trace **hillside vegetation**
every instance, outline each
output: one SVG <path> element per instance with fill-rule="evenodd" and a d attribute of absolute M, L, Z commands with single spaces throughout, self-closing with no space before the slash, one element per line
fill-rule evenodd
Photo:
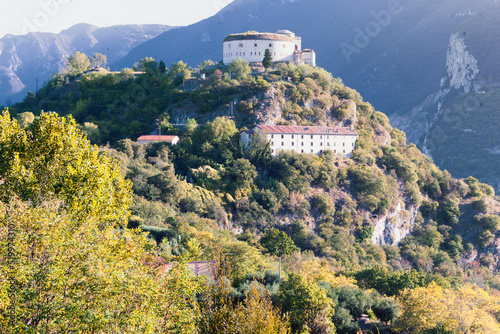
<path fill-rule="evenodd" d="M 320 68 L 280 64 L 264 72 L 240 60 L 224 66 L 207 61 L 199 67 L 208 79 L 190 79 L 191 70 L 181 62 L 172 65 L 167 73 L 153 59 L 145 59 L 137 66 L 146 73 L 135 77 L 129 68 L 117 74 L 60 74 L 36 94 L 29 94 L 24 102 L 10 108 L 11 115 L 27 128 L 37 124 L 41 110 L 53 110 L 61 116 L 73 116 L 91 141 L 100 145 L 100 152 L 121 162 L 121 175 L 132 182 L 133 197 L 127 227 L 147 232 L 164 259 L 218 260 L 218 273 L 228 279 L 205 288 L 199 297 L 197 328 L 202 333 L 210 333 L 209 318 L 249 311 L 251 301 L 255 301 L 255 287 L 266 288 L 274 305 L 282 307 L 293 332 L 330 333 L 335 327 L 338 333 L 356 333 L 358 326 L 357 319 L 368 313 L 381 331 L 423 333 L 498 332 L 499 289 L 497 235 L 500 228 L 499 205 L 492 188 L 471 177 L 460 180 L 439 169 L 415 145 L 406 143 L 405 134 L 390 125 L 387 117 L 362 100 L 360 95 Z M 284 152 L 273 158 L 267 142 L 258 138 L 248 149 L 239 145 L 240 130 L 253 127 L 258 122 L 282 124 L 353 126 L 360 136 L 352 158 L 343 158 L 327 150 L 318 156 Z M 139 145 L 133 139 L 155 130 L 159 118 L 163 133 L 178 134 L 181 138 L 178 145 L 159 144 Z M 224 301 L 245 300 L 240 309 L 228 307 Z M 282 283 L 278 282 L 278 258 L 282 259 Z M 227 306 L 215 313 L 214 299 Z M 422 295 L 430 296 L 426 304 L 415 303 Z M 223 77 L 214 73 L 218 67 Z"/>

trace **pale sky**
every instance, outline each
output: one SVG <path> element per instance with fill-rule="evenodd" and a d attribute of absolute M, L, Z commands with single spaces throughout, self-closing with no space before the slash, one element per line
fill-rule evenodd
<path fill-rule="evenodd" d="M 102 27 L 123 24 L 160 24 L 178 26 L 191 24 L 214 15 L 234 0 L 1 0 L 0 11 L 2 13 L 0 21 L 0 38 L 7 34 L 20 35 L 36 31 L 57 33 L 68 28 L 77 23 L 87 23 Z"/>

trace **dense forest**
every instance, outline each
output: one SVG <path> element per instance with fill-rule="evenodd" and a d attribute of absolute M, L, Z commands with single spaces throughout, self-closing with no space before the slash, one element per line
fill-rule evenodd
<path fill-rule="evenodd" d="M 67 70 L 54 76 L 37 94 L 29 93 L 24 101 L 5 110 L 0 121 L 0 211 L 0 241 L 2 268 L 0 279 L 0 325 L 3 331 L 46 332 L 287 333 L 356 333 L 361 330 L 384 333 L 500 333 L 500 289 L 497 242 L 500 206 L 492 188 L 471 177 L 459 180 L 440 170 L 415 145 L 406 143 L 405 134 L 389 124 L 388 118 L 323 69 L 277 63 L 266 69 L 238 60 L 226 66 L 207 61 L 194 70 L 182 62 L 166 66 L 149 58 L 122 72 L 88 71 L 93 61 L 103 66 L 103 57 L 75 54 L 69 59 Z M 353 126 L 360 136 L 352 157 L 343 157 L 326 150 L 318 156 L 284 151 L 273 157 L 267 142 L 257 136 L 250 147 L 240 146 L 240 131 L 263 121 L 275 124 Z M 138 145 L 136 137 L 156 131 L 159 123 L 163 134 L 177 134 L 181 141 L 176 145 L 161 143 Z M 186 261 L 215 261 L 213 280 L 194 278 L 185 265 Z M 170 272 L 159 274 L 164 263 L 175 264 Z"/>

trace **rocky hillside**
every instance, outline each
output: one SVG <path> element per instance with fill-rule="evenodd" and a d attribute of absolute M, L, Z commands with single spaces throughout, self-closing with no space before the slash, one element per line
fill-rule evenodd
<path fill-rule="evenodd" d="M 309 250 L 343 269 L 358 269 L 380 264 L 396 269 L 417 269 L 423 272 L 459 277 L 466 272 L 475 277 L 477 269 L 497 271 L 500 258 L 498 232 L 500 228 L 500 207 L 492 188 L 471 177 L 461 180 L 438 168 L 415 145 L 407 143 L 405 133 L 392 127 L 386 115 L 376 111 L 354 90 L 345 86 L 323 69 L 283 64 L 265 73 L 250 70 L 245 63 L 232 72 L 235 79 L 229 79 L 229 69 L 222 66 L 223 78 L 213 74 L 217 66 L 203 67 L 207 80 L 191 78 L 183 63 L 172 64 L 169 74 L 159 73 L 155 62 L 148 59 L 147 72 L 136 78 L 123 71 L 119 74 L 96 74 L 54 79 L 35 96 L 10 109 L 22 123 L 30 120 L 28 111 L 53 110 L 62 115 L 73 115 L 94 143 L 111 143 L 117 150 L 107 148 L 108 152 L 123 162 L 123 174 L 133 181 L 136 198 L 133 208 L 134 224 L 153 227 L 149 230 L 175 228 L 175 222 L 186 214 L 193 214 L 210 226 L 215 225 L 231 231 L 249 242 L 270 227 L 277 227 L 287 233 L 301 250 Z M 328 150 L 320 156 L 285 153 L 273 159 L 265 142 L 258 142 L 246 151 L 239 146 L 239 130 L 259 124 L 281 124 L 354 126 L 360 136 L 352 159 L 339 157 Z M 170 148 L 161 146 L 144 149 L 130 140 L 155 130 L 158 119 L 162 120 L 162 132 L 182 135 L 180 144 Z M 280 74 L 293 78 L 292 82 L 280 80 Z"/>
<path fill-rule="evenodd" d="M 119 68 L 130 65 L 146 56 L 154 55 L 170 63 L 181 59 L 195 66 L 208 57 L 217 61 L 222 58 L 221 43 L 228 34 L 252 30 L 273 32 L 282 29 L 288 29 L 302 36 L 303 46 L 316 50 L 318 65 L 326 69 L 363 94 L 376 108 L 388 115 L 395 125 L 407 132 L 408 138 L 431 156 L 439 166 L 461 177 L 472 175 L 500 190 L 498 167 L 499 163 L 497 125 L 499 71 L 498 60 L 499 46 L 497 33 L 499 23 L 500 3 L 490 0 L 398 1 L 376 2 L 368 0 L 353 1 L 299 0 L 295 1 L 267 0 L 237 0 L 213 17 L 188 27 L 165 33 L 133 50 L 115 65 Z"/>
<path fill-rule="evenodd" d="M 171 27 L 158 25 L 127 25 L 102 28 L 86 24 L 78 24 L 58 34 L 48 33 L 30 33 L 23 36 L 7 35 L 0 40 L 0 104 L 7 105 L 20 100 L 26 96 L 27 91 L 35 91 L 37 78 L 39 82 L 39 87 L 42 87 L 44 82 L 50 79 L 53 74 L 58 72 L 65 67 L 65 63 L 68 57 L 76 51 L 82 52 L 91 55 L 95 53 L 100 53 L 107 56 L 108 63 L 112 63 L 124 56 L 134 47 L 172 28 Z"/>

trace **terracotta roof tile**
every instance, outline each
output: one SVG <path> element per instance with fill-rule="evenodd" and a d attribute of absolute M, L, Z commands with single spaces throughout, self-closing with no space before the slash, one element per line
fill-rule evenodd
<path fill-rule="evenodd" d="M 327 135 L 331 134 L 346 135 L 357 135 L 357 133 L 349 128 L 345 127 L 334 127 L 312 126 L 291 126 L 269 125 L 259 125 L 256 127 L 269 134 L 323 134 Z"/>
<path fill-rule="evenodd" d="M 164 141 L 171 142 L 178 136 L 172 135 L 143 135 L 138 138 L 137 141 Z"/>

